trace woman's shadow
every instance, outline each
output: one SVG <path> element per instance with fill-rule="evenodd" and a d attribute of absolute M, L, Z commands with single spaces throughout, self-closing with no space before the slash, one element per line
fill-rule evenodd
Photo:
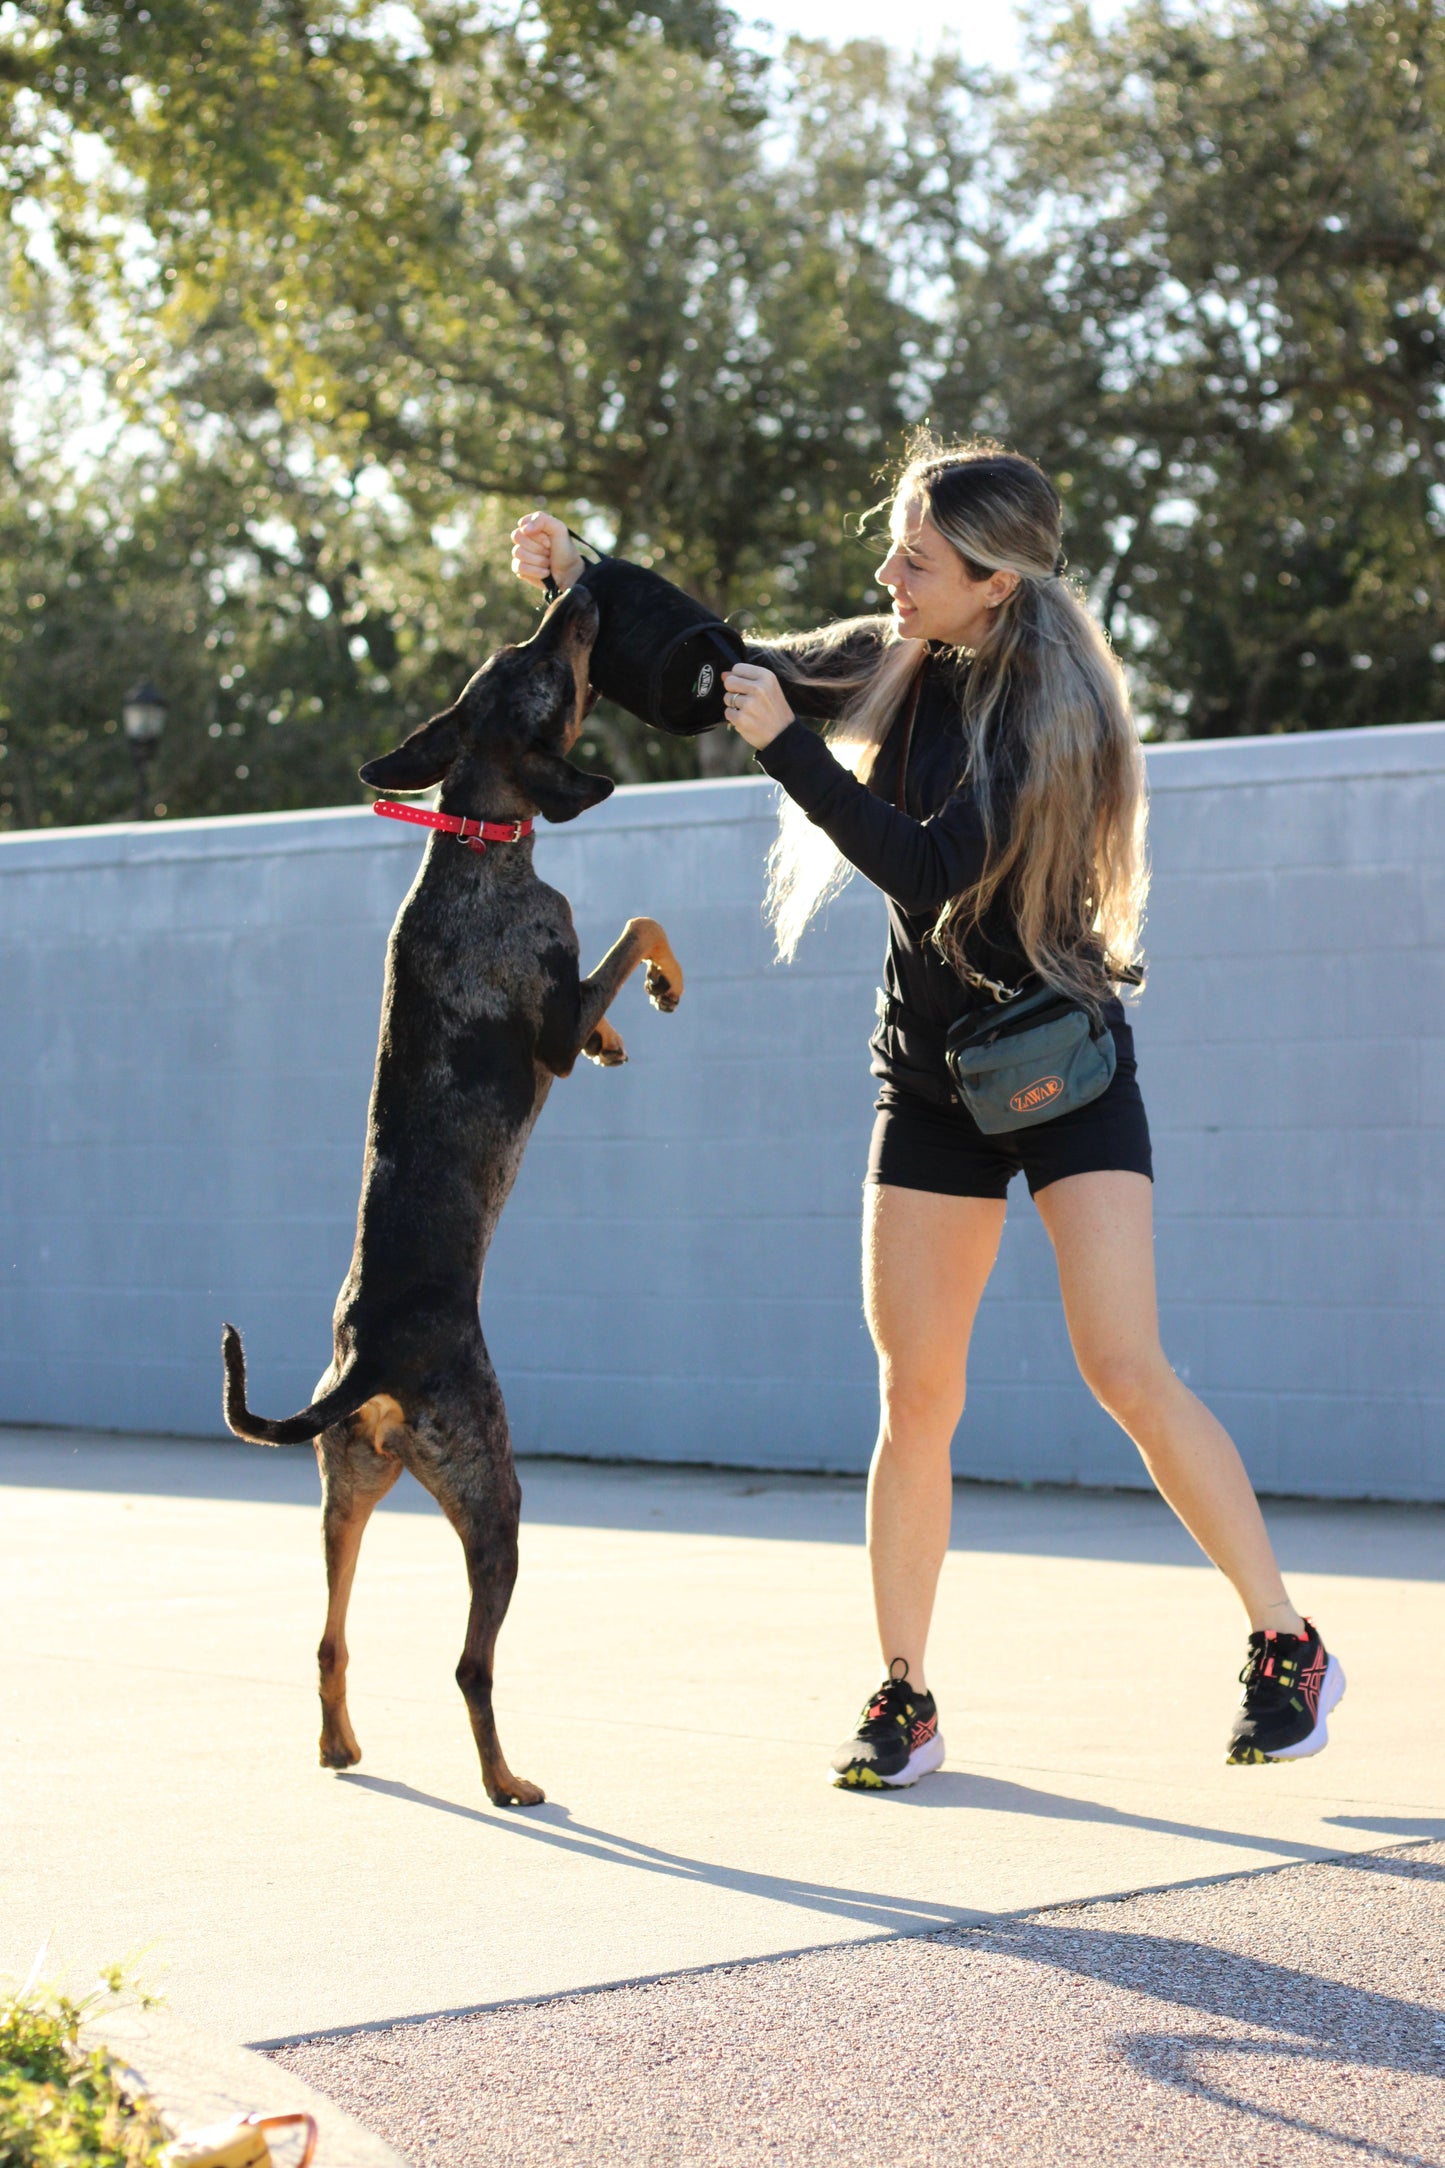
<path fill-rule="evenodd" d="M 1445 2009 L 1344 1984 L 1195 1940 L 1082 1926 L 1075 1907 L 1064 1925 L 1044 1915 L 1007 1915 L 723 1865 L 574 1821 L 566 1808 L 553 1802 L 515 1818 L 449 1801 L 392 1780 L 349 1772 L 337 1781 L 501 1830 L 519 1841 L 557 1848 L 580 1858 L 775 1901 L 813 1916 L 873 1928 L 865 1942 L 924 1935 L 967 1952 L 994 1954 L 1141 1994 L 1173 2010 L 1249 2026 L 1244 2038 L 1163 2026 L 1116 2035 L 1113 2044 L 1141 2076 L 1271 2128 L 1339 2145 L 1366 2158 L 1421 2168 L 1442 2167 L 1418 2142 L 1408 2151 L 1227 2090 L 1202 2074 L 1204 2056 L 1287 2059 L 1300 2065 L 1309 2098 L 1319 2097 L 1306 2072 L 1334 2067 L 1445 2076 Z M 1313 1862 L 1336 1872 L 1445 1883 L 1445 1865 L 1406 1853 L 1323 1855 L 1317 1847 L 1140 1815 L 967 1772 L 943 1772 L 928 1787 L 936 1804 L 1146 1830 L 1275 1853 L 1283 1866 Z M 1445 1839 L 1445 1819 L 1336 1816 L 1339 1825 L 1423 1843 Z M 860 1811 L 887 1811 L 900 1801 L 860 1800 Z M 799 1951 L 828 1945 L 820 1935 L 795 1946 Z M 1230 1880 L 1214 1872 L 1201 1881 Z"/>
<path fill-rule="evenodd" d="M 808 1913 L 873 1926 L 881 1936 L 918 1933 L 964 1922 L 984 1922 L 998 1917 L 985 1909 L 856 1889 L 689 1856 L 574 1820 L 566 1806 L 551 1801 L 520 1816 L 476 1808 L 428 1794 L 398 1781 L 349 1770 L 337 1782 L 478 1823 L 516 1838 L 605 1864 L 763 1898 Z M 951 1807 L 1142 1831 L 1273 1855 L 1283 1863 L 1318 1861 L 1324 1855 L 1318 1845 L 1140 1814 L 975 1773 L 943 1770 L 930 1778 L 926 1795 L 858 1795 L 860 1813 Z M 1444 1819 L 1410 1829 L 1417 1838 L 1445 1837 Z M 1342 1823 L 1365 1828 L 1374 1826 L 1362 1818 L 1336 1817 Z M 1201 1879 L 1217 1879 L 1217 1868 Z"/>

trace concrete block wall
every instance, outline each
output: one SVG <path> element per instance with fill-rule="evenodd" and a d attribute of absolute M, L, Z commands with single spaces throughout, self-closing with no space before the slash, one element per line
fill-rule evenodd
<path fill-rule="evenodd" d="M 349 1254 L 386 930 L 420 856 L 416 832 L 345 811 L 8 836 L 0 854 L 0 1421 L 201 1434 L 220 1432 L 219 1320 L 232 1316 L 246 1331 L 255 1405 L 278 1414 L 304 1404 L 328 1354 L 330 1308 Z M 1156 1147 L 1158 1246 L 1165 1341 L 1178 1368 L 1231 1425 L 1261 1486 L 1306 1494 L 1445 1499 L 1445 953 L 1445 725 L 1153 749 L 1152 983 L 1134 1019 Z M 879 899 L 857 880 L 788 970 L 773 965 L 758 905 L 774 807 L 770 784 L 747 780 L 630 790 L 538 844 L 539 868 L 571 896 L 588 963 L 634 911 L 664 919 L 688 974 L 682 1009 L 661 1019 L 631 986 L 613 1011 L 632 1062 L 554 1088 L 488 1265 L 482 1318 L 524 1450 L 840 1470 L 866 1466 L 877 1406 L 858 1293 L 858 1190 L 872 1113 L 864 1050 L 884 937 Z M 1019 1183 L 1002 1252 L 980 1319 L 956 1468 L 980 1476 L 1109 1484 L 1141 1480 L 1132 1449 L 1080 1387 L 1068 1351 L 1047 1242 Z"/>

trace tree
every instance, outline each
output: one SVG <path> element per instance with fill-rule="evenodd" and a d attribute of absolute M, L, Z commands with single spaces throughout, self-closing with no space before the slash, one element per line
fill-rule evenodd
<path fill-rule="evenodd" d="M 1147 0 L 1100 32 L 1077 9 L 1045 40 L 1050 96 L 1010 116 L 1011 188 L 985 262 L 954 295 L 954 344 L 938 395 L 1030 447 L 1067 480 L 1070 547 L 1135 669 L 1159 728 L 1194 736 L 1392 721 L 1438 714 L 1445 705 L 1445 335 L 1440 331 L 1445 237 L 1445 16 L 1428 0 L 1283 0 L 1189 13 Z"/>
<path fill-rule="evenodd" d="M 204 460 L 177 449 L 108 452 L 93 474 L 63 491 L 45 488 L 58 464 L 52 445 L 32 442 L 0 468 L 0 824 L 23 826 L 130 817 L 133 778 L 118 721 L 125 688 L 144 675 L 160 683 L 171 709 L 154 776 L 154 800 L 170 815 L 274 809 L 363 798 L 355 770 L 450 696 L 490 647 L 526 632 L 534 616 L 522 592 L 499 578 L 505 532 L 496 511 L 434 537 L 395 505 L 304 470 L 269 433 L 250 445 L 240 432 Z"/>
<path fill-rule="evenodd" d="M 793 47 L 768 67 L 739 50 L 715 0 L 526 0 L 520 12 L 306 0 L 29 0 L 0 35 L 13 375 L 110 416 L 110 448 L 16 395 L 0 492 L 13 584 L 0 598 L 0 821 L 108 818 L 129 802 L 115 709 L 128 675 L 157 674 L 174 696 L 156 797 L 175 813 L 359 797 L 358 760 L 443 702 L 486 651 L 534 621 L 505 568 L 504 532 L 522 507 L 543 500 L 600 543 L 654 561 L 740 621 L 802 626 L 876 602 L 855 528 L 918 417 L 946 433 L 992 432 L 1043 460 L 1065 493 L 1067 548 L 1128 662 L 1148 727 L 1189 736 L 1398 720 L 1441 712 L 1445 689 L 1441 296 L 1445 17 L 1427 0 L 1226 0 L 1189 10 L 1144 0 L 1098 31 L 1080 7 L 1040 35 L 1024 95 L 944 54 L 920 67 L 872 45 Z M 630 781 L 747 756 L 726 736 L 675 742 L 600 709 L 585 752 Z"/>
<path fill-rule="evenodd" d="M 498 528 L 530 501 L 555 501 L 601 538 L 647 560 L 658 555 L 719 609 L 806 621 L 861 600 L 868 573 L 844 533 L 906 421 L 902 392 L 922 321 L 900 288 L 900 235 L 925 243 L 884 54 L 861 47 L 842 60 L 801 50 L 786 100 L 767 130 L 720 63 L 652 39 L 590 63 L 606 94 L 586 130 L 536 126 L 532 90 L 511 53 L 492 37 L 454 42 L 427 63 L 426 119 L 399 142 L 363 99 L 346 126 L 357 150 L 335 160 L 330 193 L 314 189 L 316 152 L 277 217 L 274 193 L 172 191 L 177 148 L 168 134 L 157 197 L 146 194 L 147 254 L 106 262 L 97 241 L 126 215 L 130 169 L 93 191 L 97 217 L 70 240 L 70 261 L 90 301 L 90 347 L 136 419 L 164 438 L 179 469 L 204 465 L 228 493 L 233 561 L 249 552 L 262 585 L 288 574 L 317 606 L 361 613 L 404 659 L 414 643 L 396 598 L 457 555 L 474 563 L 483 537 L 496 556 L 475 611 L 472 655 L 517 631 L 525 602 L 500 576 Z M 696 749 L 601 712 L 592 728 L 613 766 L 629 778 L 695 772 Z M 426 612 L 434 707 L 449 689 L 435 680 L 457 637 L 456 613 L 438 596 Z M 338 696 L 358 706 L 343 669 L 311 693 L 335 720 Z M 421 693 L 416 671 L 386 672 L 388 693 Z M 319 782 L 309 759 L 291 772 Z M 778 156 L 781 120 L 792 156 Z"/>

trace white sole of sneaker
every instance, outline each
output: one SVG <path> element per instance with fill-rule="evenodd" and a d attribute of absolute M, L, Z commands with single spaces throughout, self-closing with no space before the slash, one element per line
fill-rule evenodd
<path fill-rule="evenodd" d="M 1314 1728 L 1305 1739 L 1268 1757 L 1271 1762 L 1311 1757 L 1324 1749 L 1328 1743 L 1327 1719 L 1342 1698 L 1346 1688 L 1346 1679 L 1341 1662 L 1332 1655 L 1327 1658 L 1326 1674 L 1321 1687 Z"/>
<path fill-rule="evenodd" d="M 863 1779 L 850 1781 L 847 1775 L 829 1769 L 829 1781 L 835 1788 L 866 1790 L 908 1788 L 923 1776 L 937 1770 L 945 1759 L 945 1744 L 941 1734 L 937 1733 L 916 1749 L 903 1769 L 895 1775 L 886 1777 L 872 1775 Z"/>

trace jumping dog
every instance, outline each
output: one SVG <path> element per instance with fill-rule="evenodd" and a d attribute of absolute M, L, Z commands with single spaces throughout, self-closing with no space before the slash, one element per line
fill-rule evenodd
<path fill-rule="evenodd" d="M 597 628 L 597 603 L 579 586 L 554 603 L 530 642 L 500 651 L 469 681 L 456 703 L 359 773 L 377 790 L 419 793 L 441 783 L 441 821 L 452 833 L 434 833 L 390 935 L 354 1251 L 333 1315 L 334 1356 L 308 1409 L 280 1421 L 249 1412 L 242 1343 L 233 1325 L 223 1327 L 226 1423 L 239 1438 L 274 1445 L 315 1441 L 321 1471 L 328 1610 L 319 1653 L 322 1765 L 343 1770 L 361 1758 L 347 1710 L 345 1618 L 360 1545 L 371 1511 L 407 1467 L 437 1500 L 462 1541 L 472 1596 L 465 1645 L 456 1675 L 469 1712 L 487 1794 L 497 1806 L 538 1804 L 544 1791 L 510 1772 L 498 1738 L 492 1703 L 494 1648 L 516 1578 L 520 1497 L 503 1398 L 479 1327 L 479 1292 L 486 1251 L 552 1079 L 567 1076 L 582 1052 L 604 1066 L 626 1059 L 605 1011 L 639 962 L 654 1006 L 671 1013 L 682 995 L 682 970 L 660 925 L 634 918 L 593 973 L 582 979 L 570 906 L 534 873 L 530 818 L 567 821 L 602 802 L 614 786 L 568 761 L 589 703 L 588 660 Z M 485 821 L 509 836 L 488 846 L 477 830 Z"/>

